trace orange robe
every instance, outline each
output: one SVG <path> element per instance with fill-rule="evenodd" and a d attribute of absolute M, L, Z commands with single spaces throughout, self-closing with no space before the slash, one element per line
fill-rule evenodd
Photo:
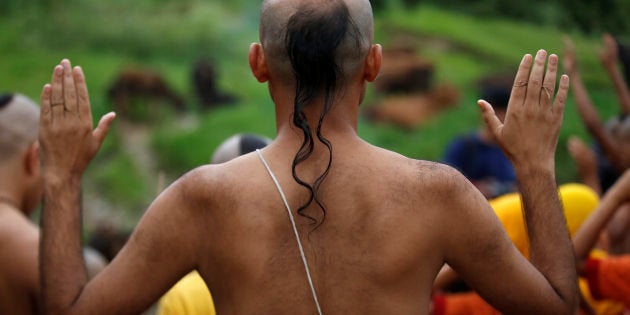
<path fill-rule="evenodd" d="M 468 315 L 472 314 L 477 315 L 499 315 L 501 314 L 481 298 L 480 296 L 473 292 L 467 293 L 442 295 L 436 294 L 433 298 L 433 315 Z"/>
<path fill-rule="evenodd" d="M 626 308 L 630 308 L 630 254 L 625 256 L 613 257 L 602 259 L 595 259 L 591 258 L 587 260 L 585 276 L 586 275 L 592 296 L 597 299 L 609 299 L 616 300 L 624 304 Z"/>

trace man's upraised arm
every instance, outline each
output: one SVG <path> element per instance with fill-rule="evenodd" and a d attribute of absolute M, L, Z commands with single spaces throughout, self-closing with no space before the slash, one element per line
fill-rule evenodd
<path fill-rule="evenodd" d="M 41 156 L 44 194 L 44 203 L 42 217 L 42 240 L 40 245 L 41 293 L 44 312 L 50 311 L 48 306 L 54 304 L 49 293 L 59 290 L 58 296 L 70 304 L 76 298 L 87 278 L 81 251 L 80 236 L 81 222 L 80 218 L 81 178 L 83 172 L 103 141 L 113 119 L 113 115 L 105 116 L 95 131 L 92 133 L 92 117 L 89 108 L 87 90 L 81 68 L 71 69 L 69 61 L 65 60 L 54 68 L 51 83 L 44 86 L 41 97 L 40 134 Z M 58 288 L 56 284 L 65 282 L 64 288 Z"/>
<path fill-rule="evenodd" d="M 622 176 L 608 191 L 604 196 L 595 210 L 583 224 L 575 235 L 573 241 L 576 259 L 581 262 L 587 258 L 589 253 L 595 245 L 601 233 L 617 211 L 623 211 L 623 204 L 630 201 L 630 170 L 627 170 Z"/>
<path fill-rule="evenodd" d="M 98 150 L 114 117 L 111 113 L 102 118 L 96 129 L 92 131 L 92 119 L 84 74 L 79 67 L 72 69 L 67 59 L 55 68 L 51 84 L 44 87 L 41 100 L 40 143 L 44 190 L 44 204 L 42 216 L 42 237 L 40 245 L 40 271 L 43 314 L 136 314 L 143 311 L 184 274 L 195 267 L 195 252 L 192 247 L 199 245 L 194 233 L 195 217 L 189 214 L 190 196 L 184 197 L 187 180 L 181 180 L 165 191 L 150 207 L 128 242 L 113 262 L 88 283 L 80 243 L 81 221 L 80 195 L 82 174 Z"/>
<path fill-rule="evenodd" d="M 490 104 L 479 101 L 485 119 L 500 146 L 514 165 L 521 191 L 530 243 L 531 263 L 526 261 L 512 244 L 488 205 L 478 193 L 461 193 L 468 198 L 455 198 L 453 207 L 461 209 L 458 226 L 448 227 L 456 239 L 450 239 L 446 260 L 467 282 L 494 306 L 504 313 L 543 314 L 572 314 L 577 304 L 577 282 L 572 248 L 555 182 L 554 159 L 564 108 L 569 86 L 569 77 L 562 76 L 558 93 L 554 101 L 558 56 L 550 55 L 545 75 L 546 52 L 541 50 L 534 59 L 529 54 L 523 58 L 516 77 L 504 124 L 496 116 Z M 459 187 L 459 191 L 467 191 L 466 187 Z"/>
<path fill-rule="evenodd" d="M 600 54 L 600 58 L 604 67 L 607 71 L 612 81 L 619 100 L 621 113 L 626 115 L 630 114 L 630 91 L 618 67 L 619 57 L 619 49 L 615 38 L 607 33 L 603 35 L 604 50 Z"/>
<path fill-rule="evenodd" d="M 625 169 L 623 165 L 621 156 L 613 139 L 610 134 L 606 132 L 602 122 L 583 82 L 580 73 L 575 48 L 572 41 L 568 38 L 565 38 L 565 47 L 564 66 L 567 72 L 571 77 L 572 83 L 572 90 L 579 114 L 587 129 L 600 146 L 614 167 L 621 171 Z"/>

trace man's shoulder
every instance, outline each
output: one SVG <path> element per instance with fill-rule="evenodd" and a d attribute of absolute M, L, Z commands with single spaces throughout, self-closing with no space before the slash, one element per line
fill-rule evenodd
<path fill-rule="evenodd" d="M 260 165 L 254 163 L 255 156 L 248 154 L 222 164 L 209 164 L 200 166 L 193 169 L 182 176 L 174 185 L 188 200 L 197 200 L 200 198 L 208 199 L 207 198 L 219 197 L 225 192 L 229 192 L 243 185 L 244 179 L 251 180 L 254 173 L 260 173 L 261 169 Z"/>
<path fill-rule="evenodd" d="M 20 246 L 31 244 L 37 245 L 39 240 L 39 228 L 25 216 L 17 210 L 13 209 L 2 209 L 0 216 L 0 238 L 2 238 L 5 244 L 7 240 Z"/>
<path fill-rule="evenodd" d="M 391 174 L 398 180 L 402 180 L 407 181 L 409 185 L 416 188 L 422 195 L 429 194 L 439 194 L 451 192 L 455 189 L 460 190 L 470 185 L 469 181 L 456 169 L 448 165 L 442 163 L 426 160 L 409 158 L 390 151 L 386 151 L 392 153 L 387 153 L 387 167 L 391 167 Z"/>
<path fill-rule="evenodd" d="M 423 186 L 429 186 L 426 188 L 431 188 L 431 191 L 438 192 L 452 192 L 453 189 L 460 190 L 465 187 L 471 185 L 462 173 L 451 166 L 441 163 L 423 160 L 413 160 L 412 166 L 420 184 Z"/>

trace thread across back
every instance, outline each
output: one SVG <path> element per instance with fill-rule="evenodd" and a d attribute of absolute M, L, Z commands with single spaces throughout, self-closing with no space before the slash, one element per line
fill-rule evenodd
<path fill-rule="evenodd" d="M 264 158 L 261 151 L 258 148 L 256 151 L 261 161 L 265 167 L 271 178 L 276 186 L 288 213 L 295 236 L 308 281 L 315 304 L 319 315 L 323 315 L 318 299 L 317 294 L 315 289 L 306 257 L 295 221 L 294 217 L 283 190 L 280 185 L 277 179 L 272 171 L 270 167 Z"/>

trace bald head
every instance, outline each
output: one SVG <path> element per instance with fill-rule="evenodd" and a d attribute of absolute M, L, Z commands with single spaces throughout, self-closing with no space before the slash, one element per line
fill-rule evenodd
<path fill-rule="evenodd" d="M 25 96 L 18 94 L 14 95 L 4 95 L 0 96 L 0 161 L 5 161 L 14 157 L 21 153 L 38 138 L 39 116 L 39 108 L 34 102 Z"/>
<path fill-rule="evenodd" d="M 260 21 L 260 38 L 270 71 L 277 79 L 290 81 L 294 80 L 295 69 L 291 59 L 297 53 L 291 49 L 291 34 L 301 33 L 304 43 L 297 43 L 322 49 L 330 48 L 334 57 L 334 61 L 343 75 L 340 80 L 355 73 L 363 64 L 371 46 L 373 37 L 373 19 L 371 6 L 368 0 L 264 0 L 262 7 Z M 332 42 L 335 37 L 341 37 L 338 45 L 330 47 L 318 43 L 318 39 L 324 43 Z M 328 64 L 320 64 L 313 67 L 324 67 Z"/>

